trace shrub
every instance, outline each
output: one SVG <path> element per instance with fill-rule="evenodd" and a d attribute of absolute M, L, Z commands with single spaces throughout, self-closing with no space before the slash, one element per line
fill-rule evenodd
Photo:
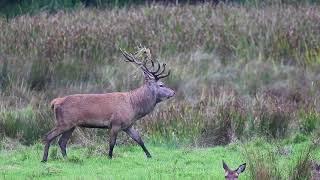
<path fill-rule="evenodd" d="M 32 62 L 32 64 L 28 79 L 28 84 L 29 84 L 31 89 L 41 91 L 39 90 L 44 90 L 47 85 L 48 84 L 50 83 L 50 79 L 51 77 L 49 68 L 50 64 L 44 60 L 42 59 L 37 59 Z"/>
<path fill-rule="evenodd" d="M 261 118 L 259 124 L 258 123 L 259 129 L 259 133 L 265 136 L 273 138 L 282 138 L 286 136 L 288 131 L 288 125 L 290 122 L 290 116 L 285 114 L 282 112 L 273 112 L 269 113 L 262 113 L 260 117 Z"/>
<path fill-rule="evenodd" d="M 319 113 L 311 111 L 312 112 L 301 112 L 300 115 L 300 129 L 303 133 L 308 134 L 312 133 L 316 128 L 319 128 L 320 122 L 320 117 Z"/>
<path fill-rule="evenodd" d="M 292 180 L 311 179 L 312 165 L 311 160 L 311 156 L 312 152 L 315 147 L 311 143 L 306 149 L 300 156 L 295 164 L 294 168 L 293 166 L 290 172 L 290 178 L 288 179 Z"/>
<path fill-rule="evenodd" d="M 8 68 L 8 62 L 5 58 L 3 64 L 4 65 L 2 65 L 0 73 L 0 89 L 1 91 L 5 91 L 7 87 L 9 82 L 7 81 L 9 81 Z M 1 62 L 1 58 L 2 58 L 0 55 L 0 60 Z"/>
<path fill-rule="evenodd" d="M 249 148 L 245 148 L 244 154 L 247 159 L 248 165 L 248 169 L 251 175 L 252 180 L 253 179 L 265 180 L 274 179 L 282 179 L 281 172 L 279 168 L 276 163 L 277 163 L 276 159 L 275 154 L 271 149 L 266 149 L 266 151 L 253 151 L 255 150 Z"/>
<path fill-rule="evenodd" d="M 46 117 L 43 116 L 47 115 L 43 112 L 35 112 L 31 106 L 27 106 L 27 107 L 20 110 L 15 111 L 11 110 L 7 111 L 1 111 L 0 114 L 0 127 L 2 127 L 5 136 L 12 138 L 16 138 L 20 140 L 25 144 L 29 144 L 33 143 L 39 139 L 40 137 L 39 136 L 43 135 L 48 129 L 52 124 L 52 122 L 50 122 L 50 118 Z"/>

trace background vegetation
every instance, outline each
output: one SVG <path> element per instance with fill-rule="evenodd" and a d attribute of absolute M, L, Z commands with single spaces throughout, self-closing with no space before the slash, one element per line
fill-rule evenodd
<path fill-rule="evenodd" d="M 132 52 L 139 43 L 151 48 L 153 55 L 162 62 L 166 62 L 172 71 L 172 75 L 165 80 L 168 85 L 177 91 L 177 97 L 160 105 L 153 113 L 137 123 L 136 126 L 143 134 L 150 144 L 159 145 L 203 147 L 232 144 L 262 138 L 270 143 L 281 142 L 292 144 L 306 143 L 318 150 L 318 139 L 320 132 L 320 77 L 319 73 L 320 59 L 320 7 L 316 1 L 301 1 L 275 3 L 275 1 L 244 1 L 248 4 L 220 3 L 214 6 L 208 3 L 194 5 L 190 4 L 181 4 L 177 6 L 152 3 L 148 5 L 116 8 L 85 8 L 82 1 L 73 1 L 70 12 L 65 9 L 67 1 L 51 1 L 62 5 L 53 11 L 38 5 L 22 11 L 0 18 L 0 133 L 4 146 L 18 142 L 27 145 L 36 144 L 45 133 L 53 127 L 54 119 L 48 105 L 53 98 L 76 93 L 100 93 L 116 91 L 127 91 L 138 87 L 142 82 L 141 71 L 121 60 L 120 47 Z M 251 178 L 260 177 L 263 172 L 267 178 L 279 174 L 278 169 L 267 169 L 282 165 L 270 166 L 273 157 L 272 153 L 266 153 L 271 161 L 260 161 L 265 155 L 257 154 L 242 150 L 251 161 Z M 96 148 L 96 143 L 104 143 L 107 133 L 103 130 L 77 129 L 72 139 L 73 144 Z M 311 157 L 306 149 L 306 156 L 301 156 L 302 161 L 292 163 L 310 173 L 309 162 Z M 126 144 L 132 142 L 124 135 L 118 144 Z M 294 172 L 286 171 L 286 176 L 297 177 Z M 293 148 L 284 148 L 283 153 L 291 152 Z M 30 12 L 24 15 L 13 17 L 22 12 Z M 279 147 L 288 147 L 281 143 Z"/>
<path fill-rule="evenodd" d="M 252 6 L 260 6 L 276 4 L 289 4 L 293 5 L 310 4 L 318 4 L 320 1 L 318 0 L 0 0 L 0 15 L 10 18 L 15 16 L 20 15 L 27 13 L 31 14 L 35 14 L 42 11 L 47 11 L 51 13 L 54 13 L 62 9 L 67 10 L 73 9 L 81 7 L 92 7 L 101 9 L 110 8 L 114 8 L 143 5 L 150 5 L 156 3 L 166 5 L 175 5 L 192 4 L 209 3 L 212 5 L 216 5 L 220 3 L 229 3 L 245 5 Z"/>

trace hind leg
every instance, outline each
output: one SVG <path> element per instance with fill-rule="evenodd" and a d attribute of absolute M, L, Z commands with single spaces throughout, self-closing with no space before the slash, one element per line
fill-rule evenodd
<path fill-rule="evenodd" d="M 50 143 L 58 136 L 63 133 L 69 130 L 70 128 L 63 127 L 59 126 L 60 127 L 56 127 L 53 129 L 48 133 L 46 135 L 44 139 L 45 144 L 43 157 L 42 162 L 46 162 L 48 157 L 48 152 L 50 147 Z"/>
<path fill-rule="evenodd" d="M 110 135 L 109 148 L 109 158 L 112 159 L 114 146 L 115 146 L 118 133 L 120 129 L 120 127 L 118 126 L 113 126 L 110 131 Z"/>
<path fill-rule="evenodd" d="M 72 128 L 64 132 L 60 138 L 58 142 L 59 146 L 60 146 L 62 155 L 63 157 L 67 157 L 66 148 L 67 143 L 71 136 L 75 128 L 75 127 Z"/>

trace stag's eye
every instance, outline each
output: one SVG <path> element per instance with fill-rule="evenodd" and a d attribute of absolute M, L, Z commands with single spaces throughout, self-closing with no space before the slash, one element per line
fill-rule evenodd
<path fill-rule="evenodd" d="M 162 84 L 160 84 L 159 87 L 164 87 L 164 85 Z"/>

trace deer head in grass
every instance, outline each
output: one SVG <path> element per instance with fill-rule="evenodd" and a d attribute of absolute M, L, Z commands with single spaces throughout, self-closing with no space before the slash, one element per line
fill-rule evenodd
<path fill-rule="evenodd" d="M 228 166 L 224 161 L 222 161 L 223 163 L 223 167 L 225 171 L 225 179 L 228 180 L 237 180 L 239 175 L 240 175 L 240 173 L 244 172 L 246 167 L 246 163 L 245 163 L 241 165 L 235 170 L 231 170 Z"/>

